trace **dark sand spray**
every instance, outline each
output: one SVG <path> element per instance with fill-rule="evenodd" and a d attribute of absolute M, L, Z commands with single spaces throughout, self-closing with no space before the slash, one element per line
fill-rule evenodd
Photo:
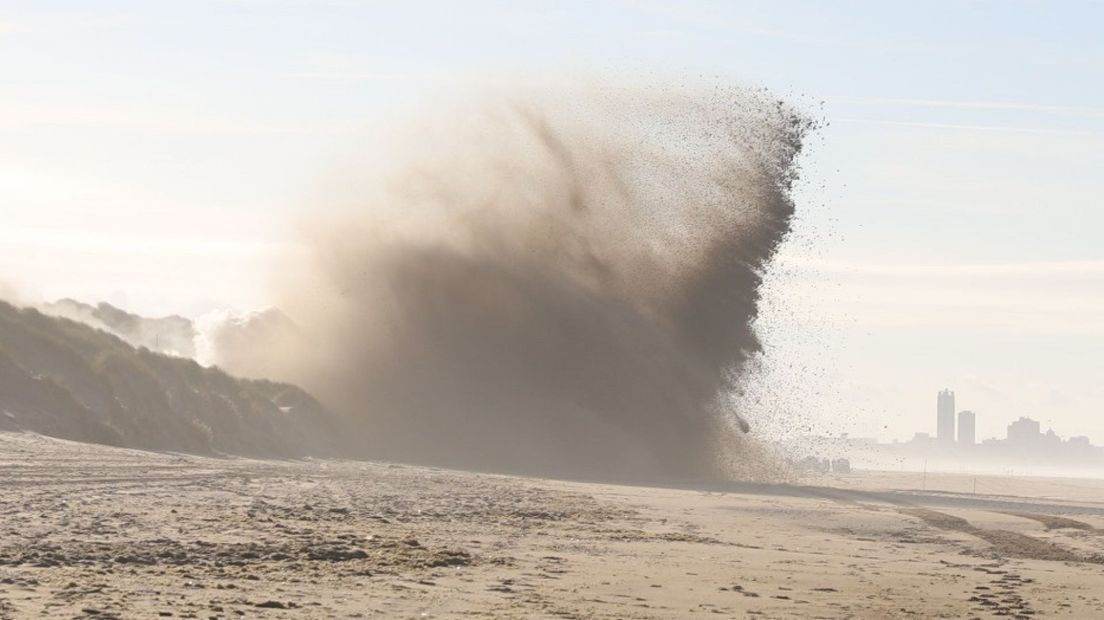
<path fill-rule="evenodd" d="M 438 112 L 396 144 L 372 145 L 391 161 L 357 169 L 310 228 L 312 255 L 304 278 L 285 278 L 278 302 L 296 326 L 262 347 L 252 337 L 247 351 L 226 351 L 232 371 L 296 381 L 361 424 L 363 455 L 467 468 L 562 476 L 649 480 L 724 476 L 724 456 L 744 419 L 720 406 L 759 347 L 753 327 L 762 269 L 787 231 L 793 208 L 789 193 L 807 120 L 764 92 L 730 88 L 691 93 L 637 89 L 580 88 L 546 93 L 500 94 Z"/>

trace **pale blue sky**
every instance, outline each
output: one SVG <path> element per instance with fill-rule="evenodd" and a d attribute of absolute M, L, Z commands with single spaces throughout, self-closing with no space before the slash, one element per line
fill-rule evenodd
<path fill-rule="evenodd" d="M 474 79 L 595 77 L 740 81 L 770 88 L 827 121 L 806 157 L 798 226 L 769 292 L 763 326 L 773 354 L 765 382 L 772 394 L 764 425 L 801 409 L 817 429 L 902 438 L 934 426 L 935 391 L 947 385 L 958 390 L 960 407 L 978 411 L 981 436 L 1001 435 L 1008 419 L 1031 414 L 1064 435 L 1082 431 L 1104 444 L 1104 213 L 1104 39 L 1101 2 L 547 2 L 457 3 L 260 0 L 183 2 L 0 2 L 0 277 L 28 296 L 112 299 L 142 312 L 199 314 L 216 307 L 247 308 L 263 302 L 263 272 L 285 242 L 287 221 L 347 150 L 349 136 L 390 110 L 425 97 L 443 84 Z"/>

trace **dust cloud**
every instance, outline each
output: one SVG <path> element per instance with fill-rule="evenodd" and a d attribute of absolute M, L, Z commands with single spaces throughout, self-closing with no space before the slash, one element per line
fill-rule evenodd
<path fill-rule="evenodd" d="M 495 93 L 443 103 L 366 149 L 378 154 L 334 179 L 324 200 L 312 206 L 302 233 L 310 251 L 298 274 L 281 273 L 274 302 L 289 318 L 284 328 L 255 330 L 250 339 L 214 334 L 215 359 L 233 372 L 296 382 L 357 423 L 365 456 L 464 468 L 554 476 L 647 480 L 724 476 L 748 423 L 724 404 L 759 345 L 753 327 L 763 269 L 789 228 L 796 157 L 812 122 L 765 91 L 736 88 L 585 87 Z"/>

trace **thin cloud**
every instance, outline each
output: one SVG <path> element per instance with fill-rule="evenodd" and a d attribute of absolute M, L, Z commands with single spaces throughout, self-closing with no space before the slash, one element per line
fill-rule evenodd
<path fill-rule="evenodd" d="M 276 242 L 250 239 L 222 239 L 207 237 L 178 238 L 174 237 L 153 238 L 133 236 L 89 233 L 85 230 L 66 230 L 38 227 L 22 227 L 0 232 L 0 248 L 13 251 L 28 252 L 50 251 L 54 253 L 135 256 L 216 256 L 224 258 L 243 258 L 279 255 L 297 249 L 294 245 Z"/>
<path fill-rule="evenodd" d="M 999 276 L 1022 277 L 1037 276 L 1104 276 L 1104 260 L 1038 261 L 1032 262 L 977 264 L 884 264 L 852 262 L 790 256 L 780 256 L 777 260 L 781 266 L 808 269 L 823 273 L 890 276 L 899 277 L 914 277 Z"/>
<path fill-rule="evenodd" d="M 354 81 L 420 82 L 456 82 L 461 80 L 445 73 L 419 72 L 352 71 L 299 71 L 295 72 L 280 72 L 268 75 L 285 78 L 315 80 Z"/>
<path fill-rule="evenodd" d="M 87 29 L 119 27 L 127 25 L 131 19 L 130 15 L 122 14 L 100 15 L 87 15 L 74 12 L 72 13 L 44 13 L 25 15 L 14 18 L 8 17 L 0 18 L 0 35 L 47 32 L 52 33 L 61 33 Z"/>
<path fill-rule="evenodd" d="M 186 109 L 125 105 L 109 102 L 46 103 L 30 101 L 18 102 L 0 102 L 0 131 L 15 131 L 44 126 L 104 128 L 160 133 L 255 134 L 299 134 L 332 133 L 339 135 L 343 127 L 305 127 L 291 124 L 275 125 L 248 119 L 206 115 Z"/>
<path fill-rule="evenodd" d="M 980 125 L 945 123 L 867 119 L 861 118 L 846 117 L 842 118 L 834 118 L 833 122 L 860 124 L 866 124 L 960 131 L 1033 134 L 1042 135 L 1062 135 L 1086 137 L 1097 137 L 1104 136 L 1104 132 L 1098 131 L 1085 131 L 1054 129 L 1045 129 L 995 125 Z"/>
<path fill-rule="evenodd" d="M 1019 111 L 1089 118 L 1104 118 L 1104 110 L 1094 108 L 1021 102 L 967 100 L 949 100 L 877 97 L 833 96 L 826 98 L 826 101 L 839 103 L 872 106 L 888 106 L 967 109 Z"/>
<path fill-rule="evenodd" d="M 864 40 L 851 33 L 832 35 L 813 34 L 786 29 L 764 26 L 747 20 L 728 17 L 713 9 L 705 9 L 691 5 L 677 5 L 673 3 L 647 2 L 629 2 L 629 6 L 644 9 L 661 16 L 697 26 L 721 29 L 728 32 L 761 37 L 820 47 L 850 48 L 888 50 L 893 49 L 919 49 L 916 45 L 905 44 L 900 41 L 884 41 Z"/>

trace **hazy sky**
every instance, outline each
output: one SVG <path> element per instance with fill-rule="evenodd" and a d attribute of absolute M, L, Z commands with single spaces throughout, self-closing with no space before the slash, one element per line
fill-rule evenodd
<path fill-rule="evenodd" d="M 0 3 L 0 279 L 25 297 L 107 299 L 143 313 L 200 314 L 215 308 L 249 308 L 262 303 L 265 270 L 287 240 L 289 223 L 349 148 L 350 137 L 386 114 L 461 79 L 623 76 L 637 80 L 679 77 L 765 85 L 827 121 L 806 156 L 797 227 L 768 290 L 762 325 L 770 352 L 761 420 L 809 419 L 814 430 L 906 438 L 915 430 L 933 431 L 937 389 L 956 389 L 959 408 L 978 412 L 980 437 L 1003 436 L 1006 423 L 1020 415 L 1033 416 L 1063 435 L 1086 434 L 1104 444 L 1104 36 L 1104 2 L 969 2 L 555 2 L 451 3 L 270 0 L 151 2 L 0 2 Z"/>

